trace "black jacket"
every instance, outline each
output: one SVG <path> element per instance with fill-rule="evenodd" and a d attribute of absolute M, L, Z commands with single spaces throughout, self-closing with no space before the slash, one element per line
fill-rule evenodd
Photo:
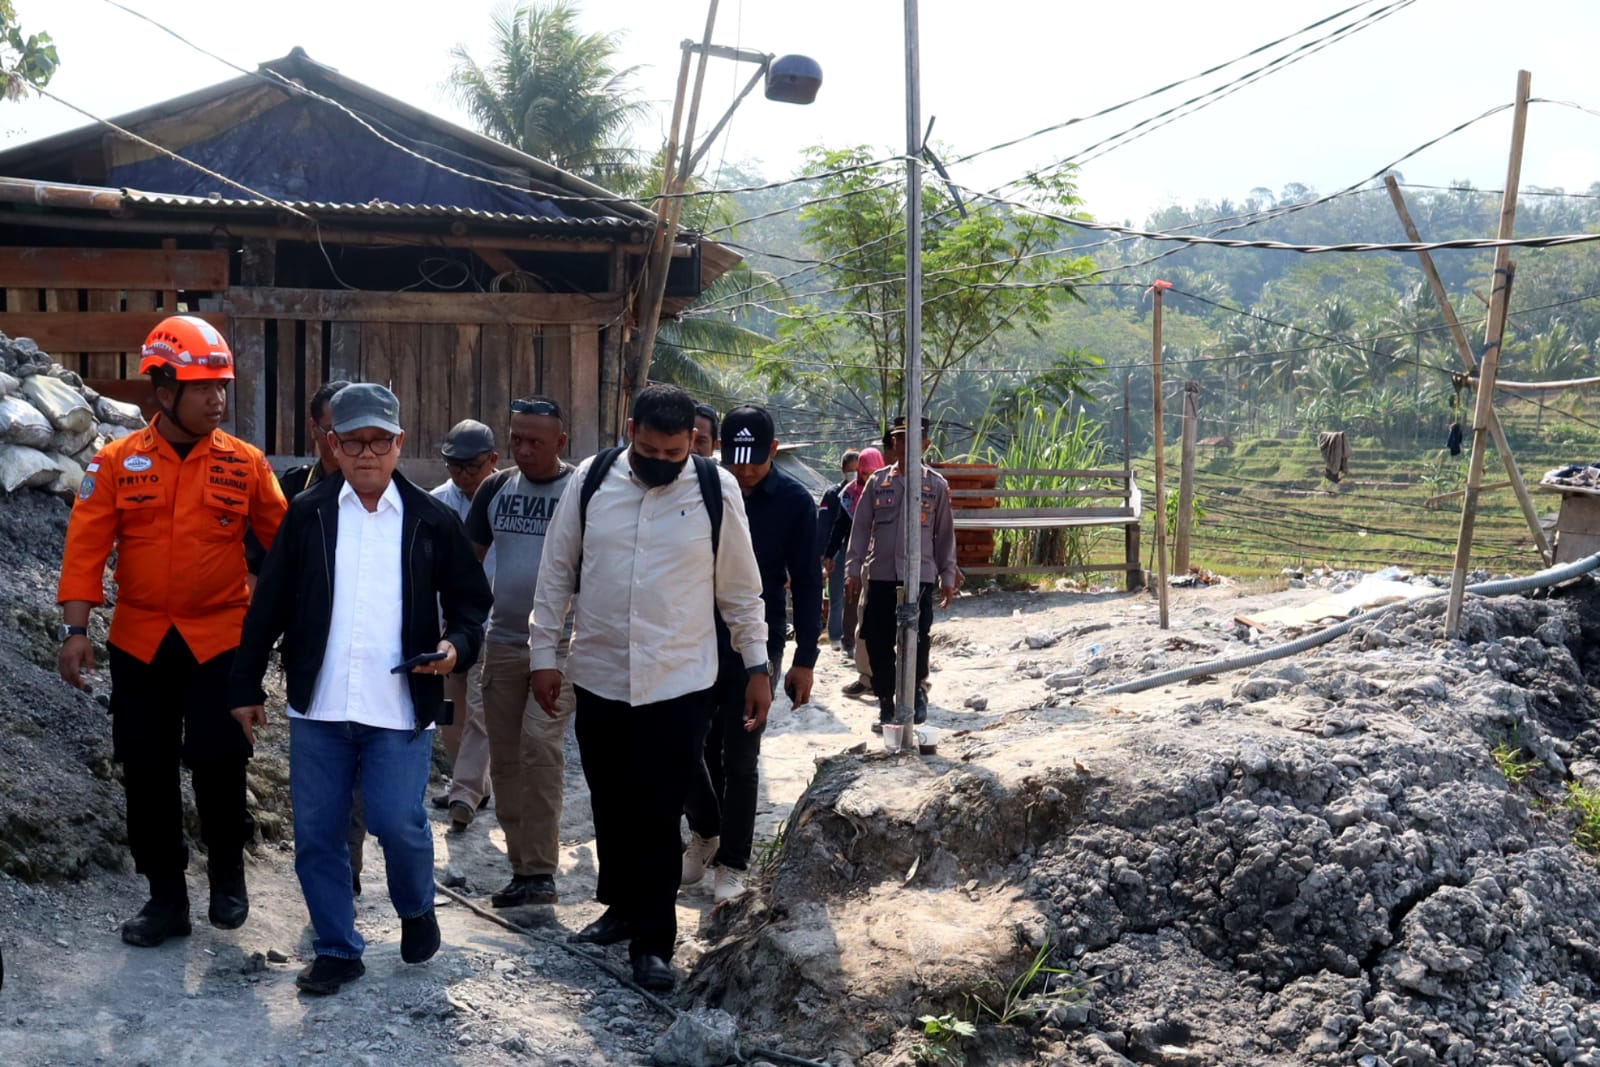
<path fill-rule="evenodd" d="M 266 700 L 261 684 L 271 648 L 283 636 L 282 653 L 290 706 L 304 711 L 310 704 L 326 646 L 331 617 L 338 522 L 338 497 L 345 480 L 336 473 L 297 495 L 265 561 L 247 614 L 229 685 L 229 707 L 257 706 Z M 443 636 L 457 651 L 456 673 L 467 672 L 479 655 L 492 593 L 455 511 L 398 473 L 393 476 L 403 504 L 402 653 L 407 657 L 434 650 Z M 442 720 L 444 680 L 438 674 L 411 673 L 407 675 L 418 729 Z"/>

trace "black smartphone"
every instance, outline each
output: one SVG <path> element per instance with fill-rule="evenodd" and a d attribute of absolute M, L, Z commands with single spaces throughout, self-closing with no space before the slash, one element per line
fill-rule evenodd
<path fill-rule="evenodd" d="M 441 651 L 423 653 L 413 656 L 391 669 L 391 674 L 405 673 L 420 665 L 431 662 L 435 662 L 446 658 L 448 653 Z"/>
<path fill-rule="evenodd" d="M 791 681 L 786 681 L 784 689 L 793 707 L 796 701 L 797 691 L 795 683 Z"/>

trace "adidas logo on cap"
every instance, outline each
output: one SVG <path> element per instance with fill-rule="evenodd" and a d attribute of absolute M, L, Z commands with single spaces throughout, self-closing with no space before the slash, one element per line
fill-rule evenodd
<path fill-rule="evenodd" d="M 748 427 L 743 427 L 735 434 L 735 441 L 744 442 L 753 442 L 755 437 L 753 431 Z"/>

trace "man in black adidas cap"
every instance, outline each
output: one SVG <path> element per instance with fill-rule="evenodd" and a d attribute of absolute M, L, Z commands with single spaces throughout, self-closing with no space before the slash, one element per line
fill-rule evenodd
<path fill-rule="evenodd" d="M 805 486 L 772 465 L 778 446 L 774 423 L 766 408 L 742 404 L 723 416 L 720 438 L 723 462 L 741 488 L 762 585 L 771 680 L 775 694 L 783 660 L 786 629 L 786 587 L 793 600 L 796 640 L 794 663 L 783 682 L 795 708 L 809 701 L 821 630 L 822 579 L 815 537 L 816 505 Z M 757 796 L 759 751 L 765 716 L 752 721 L 745 716 L 746 669 L 719 617 L 719 673 L 704 751 L 704 766 L 692 784 L 685 806 L 692 835 L 684 855 L 682 885 L 700 883 L 709 865 L 715 868 L 713 891 L 717 904 L 744 894 L 744 875 L 750 861 Z"/>

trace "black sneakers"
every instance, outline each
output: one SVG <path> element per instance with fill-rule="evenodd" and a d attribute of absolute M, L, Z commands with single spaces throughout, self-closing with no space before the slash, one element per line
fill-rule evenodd
<path fill-rule="evenodd" d="M 334 994 L 345 984 L 361 977 L 366 971 L 361 959 L 347 959 L 319 954 L 310 965 L 300 971 L 295 980 L 296 987 L 309 994 L 321 996 Z"/>
<path fill-rule="evenodd" d="M 192 931 L 189 915 L 189 903 L 186 893 L 182 895 L 164 894 L 149 900 L 136 916 L 124 923 L 121 929 L 122 940 L 128 944 L 143 947 L 156 947 L 169 938 L 188 936 Z"/>
<path fill-rule="evenodd" d="M 402 918 L 401 955 L 405 962 L 411 964 L 421 963 L 431 958 L 440 947 L 441 937 L 434 908 L 430 908 L 427 912 L 412 918 Z"/>
<path fill-rule="evenodd" d="M 538 875 L 515 875 L 507 885 L 491 896 L 491 905 L 496 908 L 508 908 L 535 905 L 555 904 L 559 900 L 553 877 L 548 874 Z"/>
<path fill-rule="evenodd" d="M 209 921 L 214 927 L 226 930 L 236 929 L 244 924 L 249 914 L 249 902 L 243 865 L 231 871 L 218 872 L 210 874 Z"/>

